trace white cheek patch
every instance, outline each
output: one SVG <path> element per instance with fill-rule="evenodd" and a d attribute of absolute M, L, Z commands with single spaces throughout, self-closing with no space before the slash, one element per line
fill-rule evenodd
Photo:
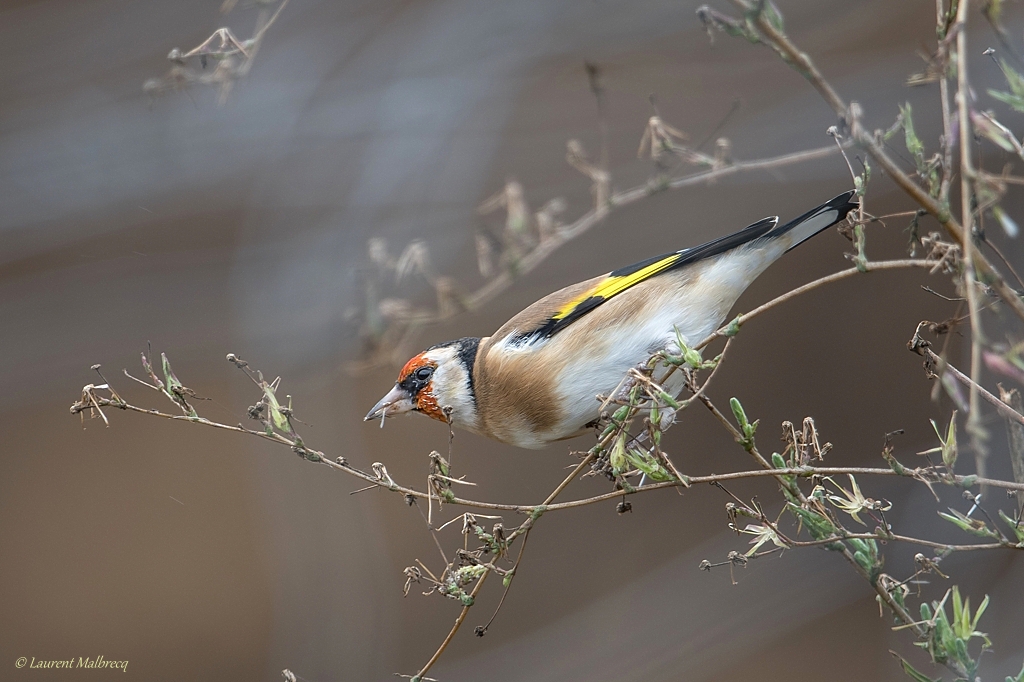
<path fill-rule="evenodd" d="M 434 361 L 437 366 L 429 389 L 436 400 L 439 408 L 452 407 L 451 422 L 463 428 L 475 428 L 477 420 L 476 409 L 473 401 L 469 376 L 463 363 L 459 361 L 454 350 L 450 348 L 440 348 L 427 355 L 428 359 Z"/>

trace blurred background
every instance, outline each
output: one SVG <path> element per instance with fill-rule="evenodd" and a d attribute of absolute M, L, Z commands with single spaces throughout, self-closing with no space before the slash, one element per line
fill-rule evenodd
<path fill-rule="evenodd" d="M 224 18 L 215 0 L 3 0 L 0 9 L 0 394 L 4 427 L 0 463 L 0 679 L 77 680 L 85 671 L 14 670 L 16 657 L 128 659 L 127 675 L 140 680 L 275 680 L 286 667 L 306 681 L 381 680 L 415 672 L 433 653 L 460 610 L 456 602 L 403 589 L 402 569 L 416 560 L 441 565 L 419 513 L 386 491 L 350 494 L 360 483 L 253 438 L 116 412 L 109 427 L 67 414 L 96 362 L 130 402 L 164 409 L 162 398 L 120 374 L 141 372 L 139 351 L 167 351 L 182 382 L 214 400 L 197 404 L 209 419 L 238 424 L 259 394 L 223 356 L 232 351 L 283 382 L 311 445 L 366 469 L 379 460 L 399 482 L 423 487 L 429 451 L 448 447 L 445 426 L 419 417 L 365 425 L 361 417 L 394 382 L 395 365 L 354 375 L 345 368 L 361 357 L 363 341 L 349 314 L 363 304 L 368 238 L 383 238 L 396 254 L 415 238 L 426 241 L 435 268 L 467 292 L 484 283 L 476 268 L 474 231 L 503 218 L 478 216 L 477 206 L 515 176 L 532 208 L 564 196 L 568 222 L 592 206 L 588 180 L 565 163 L 565 141 L 579 138 L 594 156 L 600 147 L 599 119 L 583 63 L 598 65 L 605 94 L 612 184 L 618 190 L 646 183 L 654 168 L 635 154 L 655 93 L 661 117 L 696 140 L 728 136 L 736 159 L 753 159 L 823 146 L 835 116 L 800 78 L 765 49 L 718 35 L 710 45 L 689 1 L 336 2 L 292 0 L 267 33 L 251 71 L 218 106 L 218 91 L 200 86 L 148 98 L 142 82 L 166 73 L 170 48 L 196 46 L 223 24 L 249 37 L 257 14 L 243 3 Z M 907 632 L 892 633 L 868 589 L 839 558 L 819 550 L 792 551 L 737 569 L 697 570 L 747 543 L 727 530 L 722 491 L 696 488 L 636 495 L 632 513 L 618 516 L 613 502 L 546 516 L 539 522 L 509 597 L 484 639 L 471 634 L 489 618 L 501 593 L 488 584 L 460 634 L 430 676 L 442 680 L 903 680 L 890 648 L 922 664 Z M 710 392 L 720 404 L 735 394 L 760 422 L 762 449 L 772 450 L 782 421 L 814 416 L 824 439 L 835 443 L 828 464 L 880 466 L 883 434 L 903 428 L 895 454 L 906 462 L 935 442 L 928 418 L 946 423 L 951 407 L 929 401 L 931 385 L 905 345 L 919 320 L 949 318 L 956 306 L 921 290 L 924 283 L 952 296 L 948 279 L 893 271 L 850 279 L 794 300 L 745 327 Z M 795 216 L 851 186 L 845 163 L 831 158 L 660 194 L 624 208 L 560 251 L 483 309 L 422 331 L 418 345 L 488 332 L 551 290 L 632 262 L 729 233 L 766 215 Z M 919 132 L 935 151 L 937 88 L 904 86 L 934 42 L 934 3 L 780 0 L 789 31 L 846 97 L 862 102 L 870 127 L 889 127 L 903 101 L 914 103 Z M 528 504 L 540 502 L 575 461 L 564 444 L 529 453 L 458 432 L 454 441 L 456 473 L 476 482 L 475 498 Z M 987 592 L 994 600 L 981 625 L 997 644 L 981 668 L 986 679 L 1018 672 L 1024 653 L 1019 627 L 1024 559 L 1008 552 L 949 558 L 943 565 L 976 605 Z M 748 459 L 708 413 L 691 410 L 667 436 L 667 449 L 684 473 L 702 474 L 747 468 Z M 832 230 L 785 257 L 742 296 L 740 311 L 848 264 L 849 242 Z M 893 500 L 896 526 L 955 542 L 961 539 L 934 512 L 965 501 L 947 492 L 939 507 L 921 486 L 872 480 L 864 493 Z M 868 229 L 868 255 L 886 259 L 906 253 L 905 219 Z M 875 215 L 911 207 L 876 171 L 868 200 Z M 992 417 L 992 475 L 1010 476 L 1003 423 Z M 899 577 L 912 574 L 914 548 L 891 548 L 886 570 Z M 737 482 L 732 492 L 777 505 L 774 485 Z M 1001 82 L 994 63 L 977 58 L 976 86 Z M 413 276 L 400 295 L 429 304 L 433 292 Z M 605 492 L 608 483 L 590 478 L 568 489 L 574 497 Z M 980 52 L 995 40 L 978 16 L 970 43 Z M 1004 252 L 1024 267 L 1019 243 L 1001 240 Z M 951 583 L 935 578 L 924 596 L 938 599 Z M 456 523 L 441 535 L 450 548 L 462 543 Z M 1007 16 L 1017 43 L 1021 17 Z"/>

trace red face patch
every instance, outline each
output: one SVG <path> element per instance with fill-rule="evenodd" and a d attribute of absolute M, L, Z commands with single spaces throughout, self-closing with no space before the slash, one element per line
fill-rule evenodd
<path fill-rule="evenodd" d="M 447 419 L 441 410 L 432 389 L 432 375 L 437 365 L 420 354 L 409 360 L 399 373 L 398 385 L 407 391 L 412 398 L 417 410 L 432 418 L 447 423 Z"/>
<path fill-rule="evenodd" d="M 428 416 L 437 420 L 447 423 L 447 419 L 439 407 L 436 398 L 432 393 L 428 393 L 429 386 L 425 390 L 420 392 L 416 398 L 417 409 Z"/>
<path fill-rule="evenodd" d="M 434 367 L 434 364 L 425 359 L 424 354 L 421 353 L 408 361 L 399 372 L 397 383 L 401 384 L 418 370 L 423 367 Z"/>

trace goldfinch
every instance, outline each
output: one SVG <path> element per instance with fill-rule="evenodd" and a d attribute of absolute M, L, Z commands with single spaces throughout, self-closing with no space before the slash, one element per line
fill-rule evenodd
<path fill-rule="evenodd" d="M 770 265 L 790 249 L 844 219 L 858 204 L 852 200 L 856 192 L 848 191 L 780 227 L 776 217 L 765 218 L 740 231 L 699 246 L 663 255 L 563 288 L 527 307 L 487 338 L 463 338 L 433 346 L 409 360 L 401 370 L 395 385 L 367 414 L 365 420 L 381 419 L 413 410 L 446 423 L 448 408 L 452 425 L 522 448 L 538 449 L 550 443 L 582 434 L 600 416 L 598 396 L 613 393 L 630 368 L 639 366 L 660 350 L 678 348 L 677 332 L 685 344 L 695 344 L 719 328 L 741 293 Z M 682 391 L 682 380 L 664 387 L 670 392 Z"/>

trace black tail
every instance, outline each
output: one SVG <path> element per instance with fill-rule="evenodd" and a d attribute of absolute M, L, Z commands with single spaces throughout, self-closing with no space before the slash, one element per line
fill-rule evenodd
<path fill-rule="evenodd" d="M 796 239 L 790 249 L 831 226 L 843 220 L 849 212 L 859 207 L 858 203 L 849 201 L 855 196 L 855 190 L 850 190 L 811 210 L 797 218 L 783 225 L 778 226 L 778 217 L 769 217 L 758 221 L 738 232 L 720 238 L 699 246 L 678 252 L 680 257 L 670 268 L 675 268 L 727 252 L 744 244 L 758 240 L 767 240 L 793 231 Z M 638 264 L 630 268 L 641 267 L 662 258 L 658 257 Z M 620 274 L 617 270 L 613 275 Z"/>
<path fill-rule="evenodd" d="M 836 197 L 816 208 L 785 224 L 772 229 L 764 236 L 768 239 L 788 233 L 793 233 L 795 239 L 790 250 L 811 237 L 845 219 L 848 213 L 858 208 L 860 204 L 850 201 L 855 195 L 855 190 L 851 190 Z"/>

